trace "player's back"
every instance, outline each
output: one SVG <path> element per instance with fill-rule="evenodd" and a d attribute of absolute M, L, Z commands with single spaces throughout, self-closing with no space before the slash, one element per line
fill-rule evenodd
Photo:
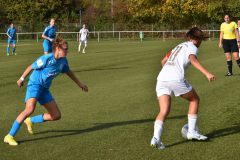
<path fill-rule="evenodd" d="M 158 79 L 158 80 L 163 81 L 182 81 L 184 80 L 185 70 L 188 66 L 190 64 L 189 55 L 192 54 L 197 55 L 198 49 L 193 43 L 189 41 L 190 42 L 185 42 L 178 45 L 172 50 L 170 55 L 169 56 L 169 57 L 159 74 Z"/>

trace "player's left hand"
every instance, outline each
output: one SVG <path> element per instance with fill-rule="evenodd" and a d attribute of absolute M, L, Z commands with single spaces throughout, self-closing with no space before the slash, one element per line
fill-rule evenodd
<path fill-rule="evenodd" d="M 82 90 L 82 91 L 87 92 L 88 92 L 88 88 L 87 85 L 81 84 L 80 87 Z"/>

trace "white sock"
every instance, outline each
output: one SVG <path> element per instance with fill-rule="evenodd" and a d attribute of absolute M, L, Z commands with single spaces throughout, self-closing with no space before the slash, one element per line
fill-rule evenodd
<path fill-rule="evenodd" d="M 81 49 L 81 44 L 79 44 L 78 51 L 79 53 Z"/>
<path fill-rule="evenodd" d="M 163 122 L 159 120 L 156 120 L 154 123 L 154 136 L 153 134 L 154 138 L 155 138 L 159 141 L 160 141 L 163 130 Z"/>
<path fill-rule="evenodd" d="M 193 133 L 195 131 L 197 120 L 197 114 L 188 114 L 188 131 L 189 133 Z"/>

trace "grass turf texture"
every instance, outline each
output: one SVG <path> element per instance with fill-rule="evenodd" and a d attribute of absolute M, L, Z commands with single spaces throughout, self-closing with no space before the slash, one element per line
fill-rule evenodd
<path fill-rule="evenodd" d="M 29 135 L 24 123 L 15 139 L 21 143 L 16 147 L 9 146 L 3 143 L 3 138 L 8 132 L 17 115 L 23 110 L 26 85 L 20 90 L 15 83 L 26 67 L 42 54 L 42 44 L 34 42 L 22 42 L 18 43 L 17 51 L 18 55 L 7 57 L 5 53 L 6 48 L 4 44 L 0 46 L 1 53 L 0 58 L 0 94 L 1 109 L 0 118 L 0 159 L 9 160 L 19 159 L 30 160 L 42 160 L 49 159 L 53 160 L 80 159 L 167 159 L 181 160 L 220 159 L 239 159 L 240 133 L 240 121 L 239 116 L 240 110 L 239 89 L 240 71 L 234 61 L 234 77 L 224 77 L 226 70 L 225 58 L 222 50 L 218 48 L 218 41 L 205 41 L 200 48 L 199 58 L 203 65 L 216 75 L 217 80 L 211 83 L 198 71 L 191 66 L 187 73 L 187 79 L 197 91 L 201 99 L 199 119 L 199 127 L 202 133 L 210 137 L 210 142 L 198 142 L 186 141 L 181 137 L 180 130 L 187 120 L 188 103 L 180 98 L 173 98 L 171 112 L 165 124 L 165 129 L 162 139 L 166 146 L 166 150 L 157 150 L 150 147 L 150 142 L 153 132 L 153 122 L 159 110 L 155 92 L 156 78 L 160 70 L 160 60 L 170 49 L 181 41 L 146 41 L 142 43 L 134 41 L 125 41 L 119 42 L 113 41 L 89 42 L 86 54 L 77 54 L 77 42 L 70 42 L 68 59 L 71 68 L 81 80 L 89 86 L 89 93 L 84 93 L 65 75 L 58 76 L 52 84 L 51 91 L 57 102 L 62 113 L 62 120 L 55 122 L 50 122 L 34 125 L 34 135 Z M 33 116 L 46 111 L 38 105 Z"/>

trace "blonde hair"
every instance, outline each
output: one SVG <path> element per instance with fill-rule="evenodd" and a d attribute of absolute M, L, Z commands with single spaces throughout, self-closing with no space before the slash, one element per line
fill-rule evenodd
<path fill-rule="evenodd" d="M 58 37 L 54 40 L 53 41 L 53 50 L 56 51 L 54 50 L 58 47 L 62 48 L 63 45 L 68 45 L 68 43 L 63 39 L 59 37 Z"/>

